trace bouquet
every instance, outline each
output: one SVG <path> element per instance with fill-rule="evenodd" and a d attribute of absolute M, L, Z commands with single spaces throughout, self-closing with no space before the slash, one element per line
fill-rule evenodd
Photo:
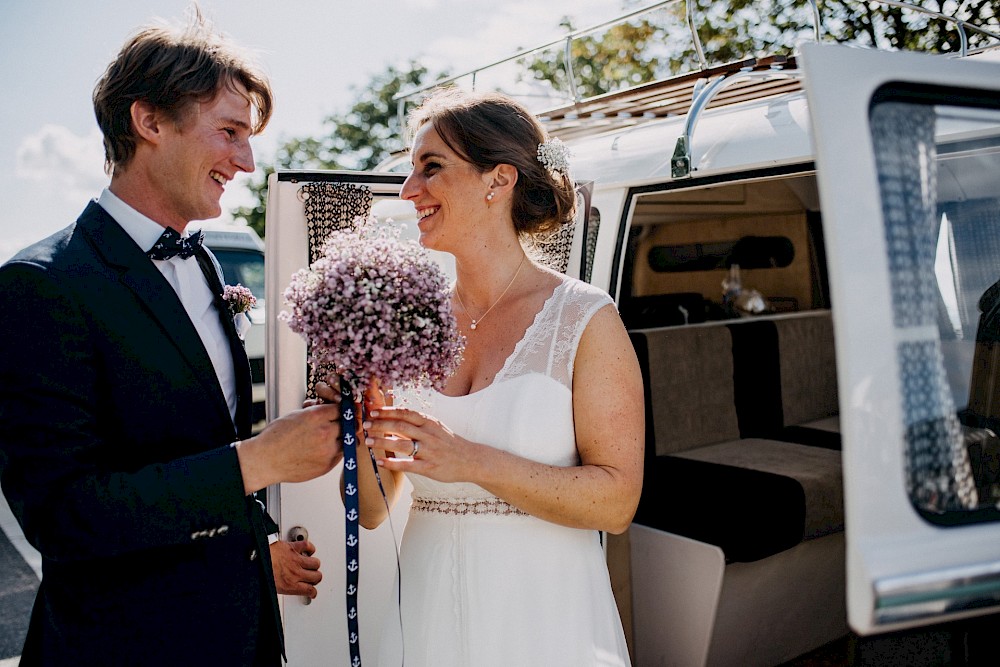
<path fill-rule="evenodd" d="M 355 404 L 374 378 L 388 388 L 428 385 L 439 389 L 458 366 L 464 346 L 451 305 L 447 280 L 437 263 L 415 241 L 399 241 L 399 230 L 378 226 L 372 218 L 355 220 L 356 229 L 332 232 L 316 262 L 294 274 L 283 296 L 290 309 L 278 317 L 309 342 L 309 361 L 316 367 L 332 367 L 341 377 L 341 431 L 344 455 L 344 492 L 346 519 L 346 593 L 351 665 L 360 667 L 357 597 L 359 560 L 357 448 Z M 377 466 L 374 473 L 381 489 Z"/>
<path fill-rule="evenodd" d="M 450 302 L 450 290 L 441 268 L 417 242 L 399 240 L 398 230 L 377 225 L 373 218 L 355 221 L 356 229 L 332 232 L 319 258 L 310 266 L 295 273 L 283 295 L 289 308 L 278 316 L 310 343 L 309 361 L 315 365 L 333 366 L 338 374 L 352 376 L 361 394 L 375 377 L 384 386 L 396 388 L 422 386 L 440 388 L 458 366 L 464 346 Z"/>

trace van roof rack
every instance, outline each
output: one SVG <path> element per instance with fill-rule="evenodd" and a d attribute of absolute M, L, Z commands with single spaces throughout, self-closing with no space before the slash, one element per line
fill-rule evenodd
<path fill-rule="evenodd" d="M 566 104 L 536 113 L 550 134 L 564 140 L 603 133 L 637 125 L 671 116 L 687 115 L 684 135 L 678 138 L 673 159 L 672 171 L 675 178 L 689 175 L 691 137 L 702 111 L 710 106 L 717 107 L 801 90 L 801 75 L 795 67 L 795 57 L 776 55 L 739 61 L 710 67 L 706 61 L 694 17 L 694 0 L 663 0 L 590 27 L 568 33 L 565 37 L 540 45 L 462 73 L 398 93 L 394 96 L 402 128 L 407 101 L 417 99 L 432 89 L 471 77 L 473 90 L 479 73 L 509 62 L 549 50 L 562 45 L 569 83 Z M 570 55 L 573 41 L 678 2 L 684 2 L 687 23 L 700 69 L 588 98 L 579 95 Z M 963 57 L 973 52 L 1000 47 L 1000 35 L 963 20 L 906 2 L 894 0 L 874 0 L 875 3 L 912 11 L 953 25 L 959 37 L 960 45 L 958 56 Z M 822 17 L 817 0 L 808 0 L 813 16 L 813 39 L 820 42 L 823 30 Z M 967 34 L 970 30 L 996 42 L 970 52 Z M 378 167 L 389 169 L 402 159 L 394 156 Z M 964 2 L 955 10 L 961 12 Z"/>
<path fill-rule="evenodd" d="M 795 57 L 769 56 L 731 63 L 655 81 L 540 112 L 538 116 L 550 134 L 565 140 L 632 126 L 659 119 L 687 114 L 710 87 L 710 83 L 743 75 L 725 90 L 719 90 L 712 99 L 702 102 L 705 107 L 711 101 L 716 106 L 739 103 L 777 94 L 794 92 L 801 88 L 800 79 L 795 73 Z M 757 74 L 750 77 L 745 75 L 752 72 Z"/>

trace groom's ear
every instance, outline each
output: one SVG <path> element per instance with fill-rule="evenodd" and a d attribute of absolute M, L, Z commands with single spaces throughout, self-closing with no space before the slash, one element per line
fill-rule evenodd
<path fill-rule="evenodd" d="M 150 102 L 143 100 L 135 100 L 130 107 L 130 114 L 133 131 L 137 137 L 154 144 L 159 143 L 162 134 L 163 114 Z"/>

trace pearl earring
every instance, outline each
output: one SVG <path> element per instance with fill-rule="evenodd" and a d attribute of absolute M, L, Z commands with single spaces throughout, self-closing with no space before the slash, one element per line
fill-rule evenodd
<path fill-rule="evenodd" d="M 487 194 L 486 199 L 489 203 L 490 202 L 493 200 L 494 196 L 494 192 L 492 191 L 491 191 Z"/>

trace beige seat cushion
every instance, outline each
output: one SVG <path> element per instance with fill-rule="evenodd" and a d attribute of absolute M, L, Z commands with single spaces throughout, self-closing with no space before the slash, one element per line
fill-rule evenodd
<path fill-rule="evenodd" d="M 661 456 L 712 443 L 740 438 L 733 385 L 732 340 L 728 327 L 716 325 L 696 325 L 688 327 L 642 330 L 633 333 L 644 335 L 648 346 L 648 362 L 653 430 L 655 434 L 655 454 Z"/>

